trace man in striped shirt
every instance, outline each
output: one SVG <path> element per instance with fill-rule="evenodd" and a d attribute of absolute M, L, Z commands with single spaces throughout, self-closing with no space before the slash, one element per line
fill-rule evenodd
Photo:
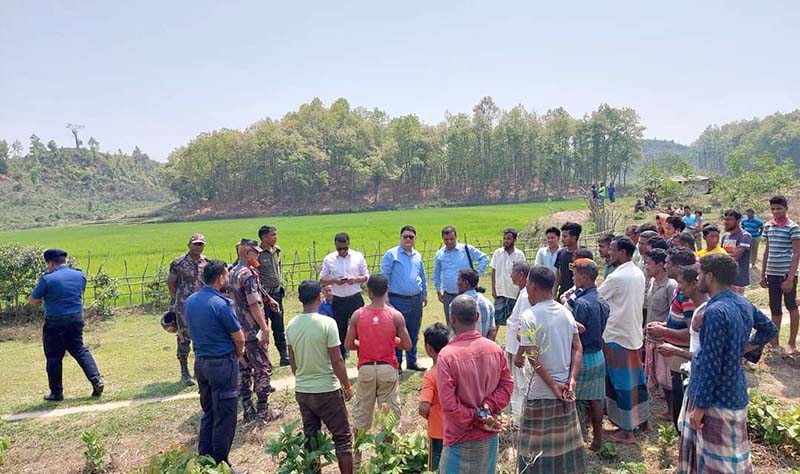
<path fill-rule="evenodd" d="M 490 300 L 476 291 L 479 280 L 479 275 L 474 269 L 468 268 L 458 271 L 457 282 L 457 286 L 460 294 L 469 296 L 476 302 L 479 316 L 475 329 L 480 333 L 480 335 L 493 341 L 495 340 L 497 331 L 496 327 L 494 306 Z"/>
<path fill-rule="evenodd" d="M 765 241 L 765 247 L 762 265 L 761 286 L 769 289 L 769 301 L 772 320 L 779 329 L 771 343 L 772 347 L 780 350 L 779 334 L 781 326 L 782 314 L 781 298 L 789 313 L 790 317 L 789 352 L 796 353 L 796 341 L 800 317 L 796 300 L 798 260 L 800 262 L 800 226 L 787 217 L 788 201 L 784 196 L 774 196 L 770 201 L 770 208 L 773 218 L 765 227 L 764 233 Z"/>

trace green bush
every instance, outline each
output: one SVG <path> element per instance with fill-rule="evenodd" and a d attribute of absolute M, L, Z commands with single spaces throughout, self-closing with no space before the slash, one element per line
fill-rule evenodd
<path fill-rule="evenodd" d="M 291 423 L 282 425 L 280 431 L 267 438 L 264 448 L 265 452 L 277 460 L 280 466 L 275 474 L 313 474 L 336 461 L 333 443 L 324 433 L 318 432 L 316 437 L 309 441 L 301 431 L 294 433 L 299 424 L 299 419 Z"/>
<path fill-rule="evenodd" d="M 17 313 L 25 304 L 29 295 L 46 269 L 42 256 L 43 248 L 24 246 L 16 243 L 0 244 L 0 297 L 7 313 Z"/>
<path fill-rule="evenodd" d="M 779 447 L 789 446 L 796 450 L 800 450 L 800 406 L 796 406 L 783 410 L 774 398 L 760 394 L 754 390 L 750 390 L 750 401 L 748 407 L 748 427 L 750 432 L 767 443 Z"/>
<path fill-rule="evenodd" d="M 85 460 L 85 465 L 83 470 L 83 474 L 104 474 L 108 472 L 111 465 L 105 444 L 101 438 L 97 434 L 94 430 L 83 431 L 80 437 L 85 446 L 84 456 Z"/>
<path fill-rule="evenodd" d="M 5 462 L 5 457 L 7 452 L 10 448 L 11 444 L 9 437 L 0 437 L 0 466 Z"/>
<path fill-rule="evenodd" d="M 358 474 L 417 474 L 427 472 L 428 450 L 427 438 L 423 433 L 417 432 L 402 434 L 398 434 L 396 430 L 398 419 L 392 412 L 385 414 L 379 411 L 376 415 L 378 430 L 373 434 L 368 434 L 362 430 L 358 431 L 355 444 L 355 449 L 362 454 L 373 450 L 373 454 L 359 467 Z"/>
<path fill-rule="evenodd" d="M 185 446 L 177 446 L 173 445 L 168 451 L 162 452 L 152 457 L 150 463 L 146 466 L 138 468 L 135 472 L 137 474 L 231 474 L 231 469 L 224 461 L 218 464 L 209 456 L 203 456 L 191 454 Z"/>
<path fill-rule="evenodd" d="M 166 281 L 168 274 L 168 269 L 162 265 L 159 265 L 156 271 L 152 281 L 145 284 L 144 296 L 144 300 L 145 307 L 149 310 L 159 311 L 164 310 L 169 306 L 170 298 L 169 289 Z"/>
<path fill-rule="evenodd" d="M 94 300 L 89 308 L 91 315 L 102 318 L 110 316 L 113 311 L 113 307 L 116 300 L 119 296 L 119 287 L 117 282 L 101 269 L 92 277 L 90 285 L 93 289 Z"/>
<path fill-rule="evenodd" d="M 678 434 L 671 425 L 661 425 L 658 429 L 658 442 L 657 440 L 659 462 L 662 469 L 666 469 L 672 466 L 673 462 L 673 456 L 679 436 Z"/>

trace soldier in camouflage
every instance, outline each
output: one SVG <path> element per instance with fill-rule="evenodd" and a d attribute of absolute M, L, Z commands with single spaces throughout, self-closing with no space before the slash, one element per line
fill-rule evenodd
<path fill-rule="evenodd" d="M 257 269 L 259 265 L 258 256 L 261 250 L 256 241 L 243 238 L 237 246 L 238 260 L 230 271 L 230 289 L 233 296 L 236 312 L 245 335 L 245 356 L 239 361 L 240 377 L 240 387 L 239 392 L 242 402 L 245 422 L 269 422 L 282 416 L 282 411 L 269 409 L 268 404 L 272 366 L 267 354 L 270 332 L 265 318 L 264 299 Z M 278 303 L 268 295 L 264 295 L 267 302 L 274 311 L 279 309 Z M 251 398 L 254 390 L 257 397 L 257 404 L 254 408 Z"/>
<path fill-rule="evenodd" d="M 202 278 L 203 269 L 209 260 L 202 254 L 205 246 L 205 237 L 199 233 L 195 233 L 190 237 L 188 245 L 188 253 L 178 257 L 170 264 L 167 282 L 172 301 L 171 309 L 176 313 L 177 331 L 177 357 L 180 363 L 181 371 L 181 381 L 185 386 L 195 385 L 193 378 L 188 369 L 188 356 L 191 349 L 191 341 L 188 328 L 184 316 L 184 303 L 189 296 L 199 290 L 204 286 Z"/>

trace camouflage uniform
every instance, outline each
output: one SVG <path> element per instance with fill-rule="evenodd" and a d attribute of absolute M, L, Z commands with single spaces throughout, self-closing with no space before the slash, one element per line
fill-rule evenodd
<path fill-rule="evenodd" d="M 177 348 L 177 356 L 180 361 L 187 361 L 189 353 L 191 341 L 188 328 L 184 316 L 184 304 L 187 298 L 195 292 L 200 290 L 204 285 L 202 278 L 203 270 L 208 261 L 206 257 L 201 255 L 200 260 L 196 261 L 187 253 L 175 259 L 170 265 L 168 279 L 175 283 L 176 289 L 174 300 L 174 310 L 176 314 L 178 347 Z"/>
<path fill-rule="evenodd" d="M 254 390 L 257 397 L 257 412 L 263 417 L 268 411 L 267 399 L 270 392 L 270 384 L 272 373 L 272 368 L 266 349 L 259 344 L 257 337 L 260 328 L 250 312 L 249 305 L 256 303 L 263 308 L 263 302 L 260 290 L 260 283 L 258 272 L 246 264 L 239 262 L 230 271 L 230 286 L 235 304 L 236 312 L 245 335 L 245 354 L 239 364 L 240 374 L 240 387 L 239 391 L 246 416 L 248 409 L 252 409 L 251 395 Z"/>

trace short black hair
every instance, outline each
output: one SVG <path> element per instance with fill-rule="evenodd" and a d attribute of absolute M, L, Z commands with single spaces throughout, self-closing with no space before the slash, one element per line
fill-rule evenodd
<path fill-rule="evenodd" d="M 512 274 L 518 272 L 523 273 L 527 276 L 530 271 L 530 265 L 526 260 L 522 260 L 513 263 L 512 268 Z"/>
<path fill-rule="evenodd" d="M 687 249 L 679 248 L 671 248 L 668 252 L 668 257 L 670 258 L 670 262 L 674 265 L 681 266 L 687 266 L 692 265 L 696 263 L 696 257 L 695 253 Z"/>
<path fill-rule="evenodd" d="M 469 268 L 465 268 L 458 271 L 458 276 L 470 286 L 470 288 L 475 288 L 478 284 L 479 280 L 479 276 L 476 270 Z"/>
<path fill-rule="evenodd" d="M 560 237 L 561 233 L 561 232 L 557 227 L 553 226 L 548 228 L 547 228 L 545 232 L 545 235 L 551 233 L 555 234 L 555 235 Z"/>
<path fill-rule="evenodd" d="M 641 233 L 646 231 L 650 231 L 657 232 L 658 230 L 657 225 L 651 222 L 646 222 L 648 223 L 644 223 L 639 226 L 639 232 Z"/>
<path fill-rule="evenodd" d="M 538 288 L 551 291 L 555 284 L 555 273 L 547 267 L 540 265 L 536 265 L 529 270 L 528 281 Z"/>
<path fill-rule="evenodd" d="M 703 272 L 712 274 L 717 281 L 723 285 L 730 285 L 734 283 L 738 275 L 739 270 L 737 261 L 727 254 L 718 253 L 706 255 L 700 259 L 700 268 Z"/>
<path fill-rule="evenodd" d="M 590 259 L 581 258 L 580 260 L 584 260 L 587 262 L 583 262 L 573 265 L 573 273 L 580 273 L 588 277 L 593 281 L 598 277 L 599 273 L 598 267 L 596 263 Z"/>
<path fill-rule="evenodd" d="M 667 251 L 670 247 L 667 241 L 663 237 L 659 236 L 654 236 L 648 239 L 648 245 L 650 249 L 657 248 L 663 249 Z"/>
<path fill-rule="evenodd" d="M 686 227 L 686 225 L 679 216 L 670 216 L 664 221 L 667 223 L 671 226 L 679 231 L 683 231 Z"/>
<path fill-rule="evenodd" d="M 626 236 L 615 237 L 612 241 L 612 243 L 616 243 L 618 250 L 625 252 L 628 257 L 631 258 L 636 250 L 636 246 L 631 239 Z"/>
<path fill-rule="evenodd" d="M 777 195 L 772 197 L 769 201 L 770 206 L 771 205 L 778 205 L 789 208 L 788 207 L 788 201 L 786 197 L 782 195 Z"/>
<path fill-rule="evenodd" d="M 450 303 L 450 312 L 452 317 L 462 323 L 469 324 L 474 324 L 478 318 L 478 310 L 476 301 L 471 297 L 467 295 L 459 295 Z"/>
<path fill-rule="evenodd" d="M 613 239 L 614 239 L 614 235 L 610 233 L 603 233 L 605 234 L 601 234 L 597 241 L 599 243 L 605 243 L 610 244 Z"/>
<path fill-rule="evenodd" d="M 707 224 L 709 225 L 704 226 L 702 232 L 702 233 L 704 237 L 708 235 L 710 233 L 715 232 L 720 233 L 719 229 L 716 225 L 712 224 Z"/>
<path fill-rule="evenodd" d="M 206 264 L 203 270 L 202 276 L 204 283 L 208 285 L 215 283 L 220 276 L 227 271 L 227 265 L 224 261 L 218 260 L 209 260 Z"/>
<path fill-rule="evenodd" d="M 367 286 L 373 295 L 380 297 L 385 295 L 388 289 L 388 278 L 384 275 L 380 273 L 375 274 L 371 274 L 367 281 Z"/>
<path fill-rule="evenodd" d="M 341 232 L 336 234 L 334 238 L 334 242 L 345 243 L 349 243 L 350 239 L 349 234 L 344 232 Z"/>
<path fill-rule="evenodd" d="M 679 268 L 678 277 L 686 282 L 696 282 L 698 275 L 698 269 L 696 265 L 688 265 L 686 266 L 682 266 Z"/>
<path fill-rule="evenodd" d="M 689 209 L 689 210 L 691 209 L 689 205 L 684 205 L 683 208 L 684 210 Z"/>
<path fill-rule="evenodd" d="M 630 225 L 626 227 L 625 232 L 628 233 L 628 232 L 633 233 L 637 235 L 640 233 L 640 227 L 637 225 Z"/>
<path fill-rule="evenodd" d="M 691 251 L 696 251 L 695 241 L 694 237 L 692 235 L 685 233 L 681 233 L 678 238 L 680 241 L 688 245 L 689 249 L 693 250 Z"/>
<path fill-rule="evenodd" d="M 593 255 L 591 251 L 589 249 L 585 248 L 578 248 L 573 257 L 573 261 L 574 260 L 582 258 L 586 258 L 592 260 L 593 260 Z"/>
<path fill-rule="evenodd" d="M 582 227 L 580 224 L 573 222 L 565 222 L 561 227 L 561 232 L 569 232 L 571 236 L 579 238 L 582 231 Z"/>
<path fill-rule="evenodd" d="M 749 208 L 744 212 L 749 213 L 754 213 L 755 215 L 755 210 L 753 208 Z"/>
<path fill-rule="evenodd" d="M 320 283 L 316 280 L 307 279 L 301 282 L 298 288 L 299 299 L 302 304 L 310 304 L 320 297 L 322 290 Z"/>
<path fill-rule="evenodd" d="M 742 218 L 742 214 L 737 210 L 733 209 L 729 209 L 724 213 L 724 217 L 732 217 L 736 219 L 736 220 L 740 220 Z"/>
<path fill-rule="evenodd" d="M 430 345 L 437 354 L 446 346 L 449 340 L 449 330 L 445 325 L 440 322 L 436 322 L 424 330 L 424 341 L 426 345 Z"/>
<path fill-rule="evenodd" d="M 517 238 L 518 234 L 516 230 L 512 228 L 505 228 L 503 232 L 503 236 L 507 235 L 505 234 L 510 234 L 515 239 Z"/>
<path fill-rule="evenodd" d="M 659 248 L 655 248 L 648 251 L 646 256 L 654 262 L 658 264 L 664 264 L 668 255 L 666 250 Z"/>
<path fill-rule="evenodd" d="M 265 225 L 259 228 L 258 235 L 259 239 L 263 238 L 263 236 L 274 231 L 277 231 L 277 228 L 274 226 Z"/>
<path fill-rule="evenodd" d="M 452 233 L 453 235 L 457 235 L 457 232 L 454 226 L 450 225 L 448 225 L 443 228 L 441 232 L 442 236 Z"/>
<path fill-rule="evenodd" d="M 417 234 L 415 227 L 411 225 L 406 225 L 401 228 L 400 234 L 402 237 L 402 235 L 405 231 L 409 231 L 413 232 L 416 237 L 416 233 Z"/>

